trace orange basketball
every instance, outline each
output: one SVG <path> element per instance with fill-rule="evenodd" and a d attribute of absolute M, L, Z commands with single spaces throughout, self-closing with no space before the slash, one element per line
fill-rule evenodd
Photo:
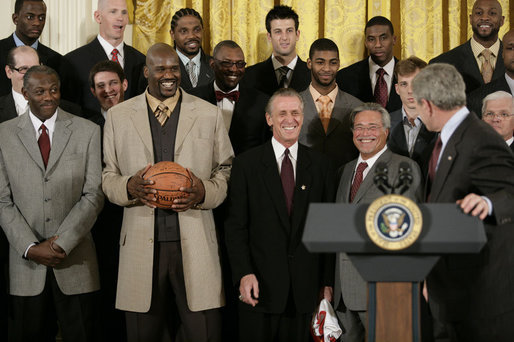
<path fill-rule="evenodd" d="M 163 161 L 153 165 L 144 175 L 144 179 L 154 181 L 154 184 L 145 186 L 157 190 L 155 196 L 157 200 L 154 203 L 157 207 L 170 210 L 174 200 L 178 198 L 183 198 L 188 196 L 188 194 L 178 190 L 182 187 L 186 187 L 188 188 L 192 186 L 192 178 L 189 172 L 182 166 L 176 163 L 168 161 Z"/>

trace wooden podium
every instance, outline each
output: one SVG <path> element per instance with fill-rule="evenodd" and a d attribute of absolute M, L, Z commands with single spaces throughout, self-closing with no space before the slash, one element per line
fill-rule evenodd
<path fill-rule="evenodd" d="M 365 226 L 365 218 L 368 204 L 312 203 L 309 208 L 302 240 L 309 251 L 323 253 L 344 252 L 348 254 L 354 265 L 368 285 L 368 307 L 367 342 L 402 341 L 421 341 L 419 313 L 419 283 L 423 281 L 442 254 L 465 254 L 478 253 L 487 241 L 482 222 L 478 219 L 462 213 L 456 204 L 419 204 L 423 220 L 421 235 L 413 244 L 405 249 L 394 251 L 382 249 L 369 238 Z"/>

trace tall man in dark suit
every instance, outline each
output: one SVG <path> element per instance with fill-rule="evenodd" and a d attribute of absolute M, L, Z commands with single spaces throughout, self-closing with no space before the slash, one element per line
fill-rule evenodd
<path fill-rule="evenodd" d="M 335 80 L 339 65 L 339 51 L 337 45 L 329 39 L 322 38 L 317 40 L 311 45 L 307 65 L 311 72 L 311 84 L 307 89 L 300 93 L 304 102 L 304 122 L 299 139 L 301 143 L 325 154 L 331 158 L 337 169 L 358 156 L 358 152 L 352 141 L 352 135 L 350 127 L 349 115 L 354 108 L 362 104 L 360 100 L 339 89 Z"/>
<path fill-rule="evenodd" d="M 215 79 L 206 85 L 200 86 L 190 91 L 190 93 L 218 106 L 222 112 L 224 120 L 234 151 L 235 155 L 262 144 L 270 137 L 270 131 L 265 118 L 265 107 L 269 99 L 267 95 L 253 88 L 249 88 L 239 83 L 245 73 L 245 63 L 244 53 L 237 43 L 227 39 L 217 44 L 213 51 L 213 57 L 209 63 L 215 74 Z"/>
<path fill-rule="evenodd" d="M 491 93 L 498 91 L 505 91 L 511 94 L 514 94 L 514 29 L 509 31 L 504 35 L 502 43 L 503 47 L 502 51 L 503 63 L 505 70 L 505 74 L 495 79 L 488 83 L 481 86 L 467 95 L 467 105 L 469 109 L 477 114 L 481 113 L 484 98 Z"/>
<path fill-rule="evenodd" d="M 172 18 L 170 32 L 175 48 L 180 60 L 180 65 L 182 82 L 181 86 L 184 90 L 188 91 L 196 87 L 210 83 L 215 77 L 210 65 L 211 56 L 207 55 L 202 49 L 203 29 L 203 23 L 202 18 L 198 12 L 191 8 L 183 8 L 174 13 Z"/>
<path fill-rule="evenodd" d="M 429 63 L 446 63 L 454 65 L 463 77 L 466 87 L 466 93 L 469 93 L 483 85 L 503 76 L 505 71 L 502 61 L 502 43 L 498 38 L 498 33 L 500 28 L 504 22 L 501 5 L 497 0 L 477 0 L 474 4 L 469 19 L 473 34 L 472 38 L 463 44 L 456 47 L 432 59 Z"/>
<path fill-rule="evenodd" d="M 514 99 L 512 95 L 504 91 L 497 91 L 485 97 L 483 101 L 482 119 L 493 127 L 502 137 L 510 148 L 514 151 L 514 138 L 513 134 L 514 128 Z"/>
<path fill-rule="evenodd" d="M 484 221 L 488 242 L 479 254 L 451 256 L 443 256 L 427 277 L 428 299 L 434 319 L 440 323 L 435 332 L 436 340 L 448 338 L 452 341 L 510 341 L 514 335 L 514 297 L 511 292 L 514 287 L 514 250 L 512 246 L 514 235 L 514 156 L 498 133 L 466 108 L 465 82 L 455 67 L 447 64 L 434 64 L 423 69 L 413 80 L 413 94 L 417 102 L 419 114 L 428 129 L 440 133 L 429 162 L 429 184 L 427 188 L 428 201 L 434 203 L 457 203 L 464 213 L 476 216 Z"/>
<path fill-rule="evenodd" d="M 384 194 L 374 185 L 373 178 L 377 164 L 382 162 L 386 164 L 389 170 L 388 175 L 390 185 L 396 182 L 399 168 L 401 163 L 407 163 L 412 170 L 413 182 L 410 187 L 404 195 L 416 201 L 421 200 L 421 173 L 417 164 L 410 159 L 391 152 L 386 145 L 390 127 L 390 117 L 386 110 L 378 104 L 372 103 L 366 103 L 352 110 L 350 118 L 353 134 L 353 142 L 360 152 L 358 158 L 346 164 L 342 173 L 336 197 L 336 202 L 351 203 L 370 203 Z M 365 340 L 365 336 L 367 301 L 367 284 L 355 268 L 346 254 L 342 253 L 337 255 L 334 295 L 334 307 L 341 322 L 343 330 L 342 341 L 355 342 L 361 342 Z"/>
<path fill-rule="evenodd" d="M 249 67 L 246 72 L 243 82 L 249 87 L 255 88 L 271 96 L 279 88 L 289 87 L 294 89 L 299 92 L 307 88 L 310 81 L 310 73 L 305 62 L 300 59 L 296 52 L 296 43 L 300 37 L 299 24 L 299 19 L 297 13 L 290 7 L 282 5 L 278 5 L 268 12 L 265 20 L 268 41 L 271 42 L 273 51 L 271 56 L 266 60 Z"/>
<path fill-rule="evenodd" d="M 334 173 L 329 160 L 318 152 L 298 143 L 298 139 L 303 121 L 303 101 L 294 89 L 280 89 L 271 98 L 266 109 L 266 120 L 273 130 L 273 137 L 270 141 L 235 158 L 232 172 L 229 199 L 229 216 L 225 223 L 227 247 L 232 268 L 234 282 L 239 288 L 239 341 L 271 342 L 280 341 L 309 341 L 309 323 L 322 291 L 324 297 L 330 301 L 332 297 L 333 267 L 333 257 L 309 253 L 301 242 L 308 204 L 312 202 L 323 202 L 332 201 L 335 192 Z"/>
<path fill-rule="evenodd" d="M 95 12 L 94 17 L 99 26 L 99 33 L 96 38 L 89 43 L 65 55 L 63 61 L 63 98 L 79 104 L 83 108 L 86 115 L 91 116 L 102 112 L 98 102 L 90 91 L 89 72 L 96 63 L 103 60 L 112 60 L 118 62 L 122 67 L 129 84 L 124 97 L 128 99 L 142 93 L 146 86 L 146 80 L 143 75 L 143 68 L 145 61 L 145 55 L 123 42 L 124 30 L 128 22 L 128 10 L 125 0 L 98 0 L 98 8 Z"/>
<path fill-rule="evenodd" d="M 13 22 L 16 26 L 15 32 L 10 36 L 4 39 L 0 40 L 0 66 L 5 66 L 8 52 L 14 47 L 25 45 L 30 46 L 37 50 L 41 63 L 58 70 L 62 56 L 57 52 L 44 45 L 38 40 L 44 28 L 46 21 L 46 6 L 43 0 L 16 0 L 14 10 L 12 17 Z M 10 93 L 11 88 L 11 83 L 4 73 L 0 73 L 0 96 Z"/>
<path fill-rule="evenodd" d="M 402 102 L 402 108 L 390 114 L 391 118 L 391 132 L 389 136 L 388 146 L 392 152 L 409 157 L 416 161 L 422 170 L 427 163 L 436 138 L 436 134 L 427 130 L 420 118 L 417 112 L 416 103 L 412 94 L 412 87 L 411 85 L 413 78 L 428 64 L 414 55 L 404 60 L 399 61 L 395 67 L 395 74 L 397 81 L 395 85 L 395 89 Z"/>
<path fill-rule="evenodd" d="M 392 23 L 387 18 L 380 16 L 375 16 L 367 22 L 364 30 L 365 36 L 365 43 L 369 56 L 362 60 L 340 70 L 337 74 L 336 80 L 339 88 L 365 102 L 376 102 L 380 104 L 390 112 L 392 112 L 401 108 L 401 102 L 399 97 L 393 89 L 393 85 L 397 83 L 394 73 L 394 68 L 397 60 L 393 55 L 393 50 L 396 40 Z"/>
<path fill-rule="evenodd" d="M 0 223 L 9 241 L 9 271 L 11 308 L 9 333 L 11 341 L 55 340 L 55 323 L 58 319 L 64 341 L 95 341 L 99 340 L 98 331 L 97 292 L 100 286 L 95 248 L 90 232 L 97 215 L 103 204 L 101 184 L 100 130 L 97 125 L 68 113 L 58 108 L 60 96 L 58 74 L 48 66 L 34 66 L 28 70 L 24 78 L 23 93 L 30 106 L 25 114 L 0 125 Z"/>

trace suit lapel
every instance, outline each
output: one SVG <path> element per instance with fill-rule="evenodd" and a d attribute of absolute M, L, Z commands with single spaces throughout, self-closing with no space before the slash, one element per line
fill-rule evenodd
<path fill-rule="evenodd" d="M 18 136 L 22 144 L 36 164 L 45 172 L 45 168 L 41 154 L 37 143 L 35 130 L 27 111 L 26 113 L 20 116 L 20 120 L 18 126 L 20 129 Z"/>
<path fill-rule="evenodd" d="M 57 115 L 54 132 L 52 139 L 52 143 L 49 158 L 47 167 L 47 171 L 51 170 L 55 164 L 56 164 L 64 150 L 72 133 L 72 132 L 68 127 L 71 123 L 71 118 L 69 114 L 59 109 Z"/>
<path fill-rule="evenodd" d="M 468 60 L 472 60 L 474 62 L 472 63 L 462 63 L 462 69 L 467 71 L 470 74 L 477 80 L 479 81 L 482 86 L 484 83 L 482 76 L 474 55 L 472 50 L 470 40 L 468 40 L 464 47 L 465 58 L 461 59 L 464 61 Z"/>
<path fill-rule="evenodd" d="M 201 49 L 201 57 L 200 72 L 198 80 L 198 84 L 204 84 L 206 83 L 210 80 L 214 78 L 213 71 L 210 67 L 209 63 L 209 59 Z"/>
<path fill-rule="evenodd" d="M 177 127 L 175 142 L 175 152 L 179 151 L 187 135 L 190 131 L 197 117 L 197 116 L 192 113 L 196 113 L 194 97 L 188 94 L 181 89 L 181 97 L 182 95 L 178 126 Z"/>
<path fill-rule="evenodd" d="M 270 56 L 265 62 L 264 68 L 264 72 L 269 75 L 271 76 L 269 77 L 262 77 L 262 80 L 266 83 L 263 85 L 263 89 L 272 89 L 277 90 L 279 86 L 275 72 L 273 65 L 272 59 Z"/>
<path fill-rule="evenodd" d="M 346 113 L 341 109 L 349 106 L 349 105 L 344 97 L 344 93 L 340 90 L 338 90 L 335 101 L 333 109 L 331 115 L 331 119 L 328 126 L 326 136 L 330 135 L 345 119 Z"/>
<path fill-rule="evenodd" d="M 148 118 L 148 110 L 147 106 L 146 97 L 144 93 L 139 96 L 139 101 L 135 102 L 131 112 L 129 114 L 135 129 L 143 143 L 153 157 L 153 145 L 151 133 L 151 129 L 150 124 Z"/>
<path fill-rule="evenodd" d="M 337 200 L 339 202 L 348 203 L 349 201 L 353 175 L 356 165 L 358 159 L 355 159 L 347 164 L 347 165 L 343 170 L 343 175 L 341 176 L 340 187 L 343 186 L 339 191 L 338 189 L 339 194 Z"/>
<path fill-rule="evenodd" d="M 13 96 L 11 91 L 11 93 L 5 96 L 2 105 L 3 105 L 3 109 L 0 113 L 0 122 L 6 121 L 14 118 L 17 117 L 17 113 L 15 104 Z"/>
<path fill-rule="evenodd" d="M 322 136 L 326 135 L 321 121 L 313 98 L 311 93 L 309 89 L 305 89 L 303 97 L 305 101 L 304 106 L 305 104 L 304 116 L 305 116 L 304 120 L 306 124 L 304 124 L 305 131 L 306 130 L 312 131 L 318 135 Z"/>
<path fill-rule="evenodd" d="M 189 89 L 193 87 L 189 78 L 189 75 L 181 59 L 179 57 L 179 62 L 181 74 L 182 75 L 180 85 L 183 89 Z"/>
<path fill-rule="evenodd" d="M 368 191 L 370 187 L 375 186 L 373 180 L 376 167 L 380 162 L 384 162 L 388 164 L 392 156 L 392 153 L 388 148 L 375 162 L 363 180 L 354 198 L 353 203 L 359 203 L 363 197 Z"/>
<path fill-rule="evenodd" d="M 504 78 L 505 71 L 502 53 L 503 48 L 503 44 L 501 40 L 500 41 L 500 45 L 498 55 L 496 59 L 496 62 L 492 78 L 493 80 L 502 77 Z"/>
<path fill-rule="evenodd" d="M 308 208 L 309 201 L 308 201 L 312 183 L 312 177 L 309 171 L 311 161 L 303 146 L 304 145 L 299 145 L 296 167 L 296 175 L 295 188 L 293 198 L 293 206 L 291 222 L 291 229 L 292 227 L 291 236 L 293 239 L 300 230 L 300 225 L 305 214 Z"/>
<path fill-rule="evenodd" d="M 100 43 L 97 37 L 90 43 L 91 46 L 90 51 L 93 55 L 94 60 L 106 60 L 104 59 L 110 60 L 110 56 L 108 56 Z M 125 47 L 124 50 L 125 52 Z"/>

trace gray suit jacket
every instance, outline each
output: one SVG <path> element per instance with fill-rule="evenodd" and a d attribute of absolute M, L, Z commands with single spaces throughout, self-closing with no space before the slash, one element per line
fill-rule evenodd
<path fill-rule="evenodd" d="M 27 113 L 0 125 L 0 224 L 4 230 L 10 245 L 9 266 L 10 290 L 11 295 L 26 296 L 39 295 L 45 286 L 47 267 L 22 258 L 26 249 L 31 243 L 45 240 L 53 236 L 58 236 L 56 243 L 64 249 L 67 255 L 64 261 L 52 270 L 62 292 L 68 295 L 91 292 L 99 289 L 99 279 L 95 248 L 90 232 L 96 218 L 103 205 L 103 194 L 101 188 L 101 169 L 100 130 L 98 126 L 84 119 L 72 115 L 59 109 L 57 115 L 48 164 L 45 169 L 37 142 L 34 127 Z"/>
<path fill-rule="evenodd" d="M 390 184 L 396 182 L 399 166 L 401 162 L 407 162 L 411 168 L 414 180 L 409 190 L 403 195 L 416 201 L 420 200 L 422 195 L 421 178 L 421 173 L 417 164 L 412 159 L 392 153 L 388 148 L 376 161 L 363 181 L 352 203 L 357 204 L 370 203 L 384 194 L 374 185 L 373 178 L 377 164 L 384 161 L 388 166 L 389 170 L 388 175 Z M 367 308 L 367 285 L 353 265 L 348 257 L 345 253 L 339 253 L 336 259 L 336 270 L 334 290 L 335 303 L 334 307 L 337 308 L 342 295 L 343 303 L 349 310 L 356 311 L 365 311 Z M 357 159 L 346 164 L 341 177 L 336 197 L 336 202 L 348 203 L 352 180 L 357 161 Z"/>

